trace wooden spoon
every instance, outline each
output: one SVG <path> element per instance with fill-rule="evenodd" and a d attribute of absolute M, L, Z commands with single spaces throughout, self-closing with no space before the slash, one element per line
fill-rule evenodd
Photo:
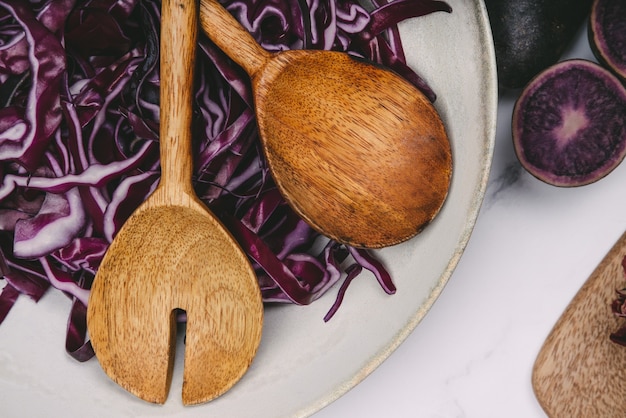
<path fill-rule="evenodd" d="M 354 246 L 377 248 L 396 244 L 412 237 L 424 228 L 439 211 L 448 192 L 452 168 L 450 145 L 441 119 L 429 100 L 411 84 L 392 72 L 339 52 L 295 50 L 271 54 L 260 47 L 246 30 L 215 0 L 200 0 L 200 19 L 202 28 L 212 40 L 251 76 L 259 130 L 267 161 L 278 188 L 295 211 L 313 227 L 330 238 Z"/>
<path fill-rule="evenodd" d="M 537 399 L 547 415 L 553 418 L 587 417 L 620 418 L 626 417 L 626 348 L 609 340 L 610 334 L 618 330 L 623 321 L 612 314 L 611 303 L 616 297 L 616 290 L 624 287 L 626 283 L 621 262 L 626 254 L 626 232 L 612 248 L 572 300 L 552 330 L 540 351 L 533 368 L 532 383 Z"/>
<path fill-rule="evenodd" d="M 162 404 L 166 400 L 171 380 L 176 328 L 174 313 L 176 308 L 185 309 L 187 316 L 185 358 L 182 398 L 184 404 L 200 403 L 215 398 L 230 388 L 247 370 L 259 346 L 263 317 L 263 308 L 257 280 L 248 259 L 231 236 L 195 195 L 192 187 L 191 128 L 194 61 L 197 36 L 197 7 L 194 0 L 163 0 L 162 7 L 161 47 L 161 110 L 160 133 L 161 180 L 157 189 L 132 215 L 117 234 L 105 256 L 94 281 L 88 306 L 88 328 L 95 353 L 103 369 L 111 378 L 133 394 L 148 401 Z"/>

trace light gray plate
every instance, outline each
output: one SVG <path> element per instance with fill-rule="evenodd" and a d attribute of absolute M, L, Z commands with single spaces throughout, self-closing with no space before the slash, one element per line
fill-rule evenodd
<path fill-rule="evenodd" d="M 484 5 L 480 0 L 449 0 L 453 14 L 438 13 L 401 23 L 401 33 L 410 65 L 416 68 L 438 94 L 436 105 L 446 124 L 453 147 L 454 172 L 449 196 L 441 213 L 423 233 L 406 243 L 380 251 L 380 256 L 391 271 L 398 289 L 394 296 L 385 295 L 372 275 L 364 274 L 352 283 L 342 307 L 328 324 L 321 319 L 334 301 L 334 290 L 309 307 L 284 306 L 268 308 L 260 351 L 248 373 L 230 392 L 209 404 L 184 408 L 180 399 L 182 358 L 178 357 L 168 403 L 162 406 L 148 404 L 130 395 L 111 381 L 102 371 L 95 359 L 83 364 L 75 362 L 64 351 L 65 326 L 71 302 L 59 292 L 49 292 L 36 306 L 27 298 L 21 298 L 0 328 L 0 408 L 4 417 L 30 416 L 63 417 L 79 416 L 126 417 L 190 417 L 194 416 L 275 418 L 309 416 L 339 397 L 363 379 L 388 357 L 419 323 L 440 294 L 461 256 L 472 231 L 484 194 L 493 151 L 497 108 L 497 81 L 491 35 Z"/>

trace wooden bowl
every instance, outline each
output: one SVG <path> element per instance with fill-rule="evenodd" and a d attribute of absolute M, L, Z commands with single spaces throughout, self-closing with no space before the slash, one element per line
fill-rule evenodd
<path fill-rule="evenodd" d="M 599 418 L 626 417 L 626 348 L 611 341 L 609 335 L 619 329 L 624 321 L 612 314 L 611 303 L 616 297 L 616 290 L 626 286 L 622 261 L 626 254 L 626 232 L 620 238 L 591 275 L 570 303 L 552 330 L 540 351 L 533 368 L 532 383 L 535 394 L 540 404 L 549 417 L 554 418 L 590 417 Z"/>

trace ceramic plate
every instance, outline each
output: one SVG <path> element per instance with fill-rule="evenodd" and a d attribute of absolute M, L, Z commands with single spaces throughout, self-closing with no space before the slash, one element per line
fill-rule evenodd
<path fill-rule="evenodd" d="M 455 268 L 471 234 L 485 190 L 494 145 L 497 96 L 495 63 L 489 26 L 483 2 L 478 0 L 449 0 L 453 14 L 437 13 L 404 22 L 400 28 L 409 62 L 428 82 L 438 95 L 436 105 L 448 129 L 453 148 L 454 172 L 449 196 L 441 213 L 423 233 L 406 243 L 382 250 L 379 254 L 391 272 L 398 291 L 393 297 L 385 294 L 372 276 L 364 274 L 352 283 L 340 310 L 329 323 L 321 320 L 335 299 L 335 289 L 309 307 L 283 306 L 267 308 L 263 338 L 258 354 L 245 377 L 227 394 L 209 404 L 184 408 L 180 399 L 182 380 L 182 357 L 177 358 L 170 395 L 165 405 L 149 404 L 125 392 L 106 376 L 95 359 L 81 364 L 70 358 L 64 351 L 65 328 L 71 301 L 58 292 L 50 292 L 36 305 L 27 298 L 21 297 L 0 328 L 0 408 L 4 417 L 42 416 L 51 417 L 94 416 L 136 417 L 155 416 L 191 416 L 276 418 L 309 416 L 339 397 L 363 379 L 388 357 L 419 323 L 437 298 Z"/>

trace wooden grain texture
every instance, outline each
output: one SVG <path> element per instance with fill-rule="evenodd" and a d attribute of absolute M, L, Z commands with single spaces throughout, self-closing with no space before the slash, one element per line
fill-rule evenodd
<path fill-rule="evenodd" d="M 210 400 L 224 393 L 238 381 L 249 367 L 260 343 L 263 318 L 263 306 L 257 280 L 249 261 L 230 234 L 196 196 L 192 188 L 191 127 L 191 111 L 195 49 L 197 32 L 197 7 L 194 0 L 164 0 L 162 4 L 161 49 L 161 120 L 160 124 L 161 180 L 156 190 L 131 216 L 114 239 L 99 268 L 93 284 L 88 307 L 88 329 L 96 355 L 103 369 L 113 380 L 132 393 L 150 402 L 162 403 L 166 400 L 171 382 L 175 341 L 175 309 L 184 309 L 187 315 L 182 397 L 184 404 L 195 404 Z"/>
<path fill-rule="evenodd" d="M 626 416 L 626 348 L 610 341 L 609 335 L 618 330 L 623 321 L 612 314 L 611 303 L 616 297 L 615 291 L 626 286 L 623 269 L 621 264 L 626 252 L 626 232 L 616 243 L 575 296 L 555 325 L 541 349 L 533 368 L 532 383 L 537 399 L 549 417 L 554 418 L 622 418 Z"/>
<path fill-rule="evenodd" d="M 269 54 L 258 47 L 250 36 L 215 0 L 201 0 L 200 14 L 202 28 L 219 46 L 246 70 L 251 77 L 260 136 L 271 173 L 285 199 L 300 216 L 321 233 L 340 242 L 359 247 L 379 248 L 400 243 L 419 233 L 439 212 L 448 193 L 452 170 L 452 153 L 446 130 L 435 108 L 417 88 L 393 72 L 340 52 L 295 50 Z"/>

